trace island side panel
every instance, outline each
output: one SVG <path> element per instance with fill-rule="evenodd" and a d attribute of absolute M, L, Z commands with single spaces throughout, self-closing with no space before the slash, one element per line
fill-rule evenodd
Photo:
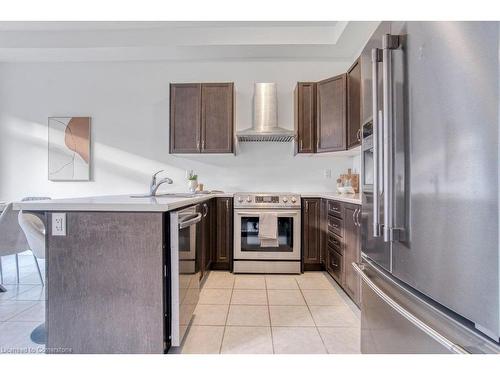
<path fill-rule="evenodd" d="M 47 216 L 47 317 L 47 349 L 69 348 L 73 353 L 163 353 L 164 345 L 163 280 L 163 231 L 164 225 L 162 213 L 126 212 L 66 212 L 67 236 L 52 236 L 50 212 Z"/>

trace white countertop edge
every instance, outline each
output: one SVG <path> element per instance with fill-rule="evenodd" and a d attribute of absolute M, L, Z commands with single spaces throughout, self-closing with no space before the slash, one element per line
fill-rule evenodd
<path fill-rule="evenodd" d="M 224 197 L 229 196 L 226 194 L 206 194 L 190 198 L 163 197 L 147 198 L 132 198 L 128 195 L 112 196 L 105 196 L 82 198 L 75 198 L 18 202 L 14 202 L 13 207 L 14 210 L 36 211 L 88 211 L 111 212 L 166 212 L 171 211 L 194 204 L 201 203 L 215 197 Z"/>
<path fill-rule="evenodd" d="M 300 194 L 302 198 L 321 198 L 340 201 L 342 202 L 355 204 L 360 205 L 362 204 L 361 195 L 360 193 L 354 194 L 341 194 L 334 192 L 324 193 L 326 192 L 318 192 L 314 193 L 306 192 Z"/>
<path fill-rule="evenodd" d="M 194 204 L 201 203 L 215 197 L 233 197 L 234 193 L 215 193 L 213 194 L 206 194 L 194 197 L 185 198 L 179 197 L 132 198 L 128 195 L 106 196 L 61 199 L 19 202 L 14 202 L 13 207 L 15 210 L 38 211 L 93 211 L 108 212 L 112 211 L 123 212 L 165 212 L 174 210 Z M 349 195 L 334 193 L 316 192 L 318 193 L 299 193 L 302 198 L 321 198 L 335 200 L 343 202 L 361 205 L 361 201 L 360 194 Z"/>

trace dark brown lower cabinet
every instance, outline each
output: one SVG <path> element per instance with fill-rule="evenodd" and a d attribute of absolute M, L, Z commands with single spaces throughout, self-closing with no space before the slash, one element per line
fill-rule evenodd
<path fill-rule="evenodd" d="M 334 248 L 328 246 L 327 251 L 327 258 L 326 269 L 330 274 L 337 282 L 337 283 L 342 284 L 343 274 L 343 256 Z"/>
<path fill-rule="evenodd" d="M 360 278 L 352 266 L 353 261 L 356 263 L 360 261 L 360 227 L 358 224 L 357 213 L 361 206 L 349 204 L 344 204 L 344 262 L 344 277 L 343 284 L 344 290 L 348 293 L 355 303 L 359 305 L 360 301 Z"/>
<path fill-rule="evenodd" d="M 222 197 L 218 198 L 215 198 L 215 212 L 213 232 L 215 236 L 215 242 L 214 247 L 212 269 L 223 270 L 231 270 L 232 266 L 233 240 L 233 199 L 228 197 Z"/>
<path fill-rule="evenodd" d="M 322 220 L 326 223 L 325 238 L 325 269 L 330 274 L 352 299 L 359 306 L 361 297 L 360 292 L 360 280 L 352 266 L 352 262 L 360 262 L 360 227 L 358 221 L 359 205 L 344 203 L 336 201 L 326 200 L 326 212 L 322 214 Z"/>
<path fill-rule="evenodd" d="M 200 263 L 200 279 L 202 279 L 210 268 L 212 260 L 212 256 L 214 244 L 213 237 L 213 219 L 214 213 L 212 201 L 210 200 L 199 205 L 199 209 L 203 216 L 201 221 L 197 227 L 198 229 L 198 244 Z"/>
<path fill-rule="evenodd" d="M 302 247 L 303 269 L 305 271 L 320 270 L 323 268 L 321 262 L 322 258 L 321 253 L 321 199 L 317 198 L 304 198 L 302 201 Z"/>
<path fill-rule="evenodd" d="M 211 199 L 199 205 L 199 209 L 203 216 L 201 221 L 198 226 L 198 240 L 197 244 L 199 251 L 198 256 L 200 260 L 200 280 L 204 277 L 210 269 L 221 270 L 231 270 L 232 260 L 233 238 L 233 231 L 232 198 L 223 197 Z"/>

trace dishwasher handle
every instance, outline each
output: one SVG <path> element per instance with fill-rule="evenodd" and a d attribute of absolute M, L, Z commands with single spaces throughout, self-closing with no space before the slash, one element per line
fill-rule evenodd
<path fill-rule="evenodd" d="M 460 346 L 452 342 L 422 321 L 399 304 L 375 284 L 364 271 L 365 265 L 353 262 L 352 266 L 364 282 L 385 302 L 397 312 L 431 337 L 452 352 L 458 354 L 471 354 Z"/>
<path fill-rule="evenodd" d="M 201 221 L 202 217 L 202 213 L 194 213 L 196 214 L 189 215 L 183 218 L 182 221 L 179 221 L 179 229 L 183 229 L 193 225 Z"/>

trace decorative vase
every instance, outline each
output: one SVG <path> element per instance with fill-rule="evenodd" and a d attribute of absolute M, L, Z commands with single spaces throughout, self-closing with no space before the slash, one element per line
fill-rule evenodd
<path fill-rule="evenodd" d="M 198 185 L 198 184 L 197 180 L 188 180 L 188 189 L 190 193 L 195 193 L 196 189 Z"/>

